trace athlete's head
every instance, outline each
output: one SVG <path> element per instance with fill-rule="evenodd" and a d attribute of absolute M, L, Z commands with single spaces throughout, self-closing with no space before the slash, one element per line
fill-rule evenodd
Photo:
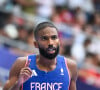
<path fill-rule="evenodd" d="M 42 56 L 46 58 L 51 60 L 52 59 L 56 57 L 59 52 L 59 43 L 60 45 L 59 41 L 57 28 L 51 23 L 49 22 L 44 22 L 39 24 L 38 24 L 34 32 L 34 35 L 36 40 L 35 44 L 38 49 L 39 47 L 39 51 Z"/>

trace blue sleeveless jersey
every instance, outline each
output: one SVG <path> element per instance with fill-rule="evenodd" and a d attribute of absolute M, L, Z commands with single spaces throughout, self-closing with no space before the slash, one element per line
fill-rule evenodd
<path fill-rule="evenodd" d="M 67 69 L 66 64 L 63 56 L 58 55 L 56 59 L 57 59 L 57 64 L 56 68 L 52 71 L 46 72 L 38 69 L 36 65 L 36 55 L 30 55 L 29 57 L 28 55 L 28 60 L 31 60 L 29 67 L 31 68 L 33 74 L 32 74 L 31 78 L 28 79 L 23 85 L 23 90 L 67 90 L 69 89 L 70 79 L 68 71 L 68 67 Z"/>

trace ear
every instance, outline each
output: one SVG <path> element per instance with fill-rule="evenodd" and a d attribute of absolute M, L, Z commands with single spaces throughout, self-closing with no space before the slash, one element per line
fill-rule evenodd
<path fill-rule="evenodd" d="M 35 47 L 38 48 L 38 44 L 37 41 L 35 41 L 33 42 Z"/>

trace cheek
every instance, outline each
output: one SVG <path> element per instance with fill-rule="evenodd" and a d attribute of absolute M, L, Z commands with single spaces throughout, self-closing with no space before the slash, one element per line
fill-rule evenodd
<path fill-rule="evenodd" d="M 58 38 L 55 42 L 56 45 L 60 45 L 60 42 Z"/>
<path fill-rule="evenodd" d="M 49 45 L 45 42 L 39 42 L 38 45 L 40 47 L 45 48 L 49 47 L 46 45 Z"/>

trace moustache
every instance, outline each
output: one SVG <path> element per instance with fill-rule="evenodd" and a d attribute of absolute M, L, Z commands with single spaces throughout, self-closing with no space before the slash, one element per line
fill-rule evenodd
<path fill-rule="evenodd" d="M 50 45 L 46 50 L 48 51 L 51 50 L 56 50 L 56 47 L 54 47 Z"/>

